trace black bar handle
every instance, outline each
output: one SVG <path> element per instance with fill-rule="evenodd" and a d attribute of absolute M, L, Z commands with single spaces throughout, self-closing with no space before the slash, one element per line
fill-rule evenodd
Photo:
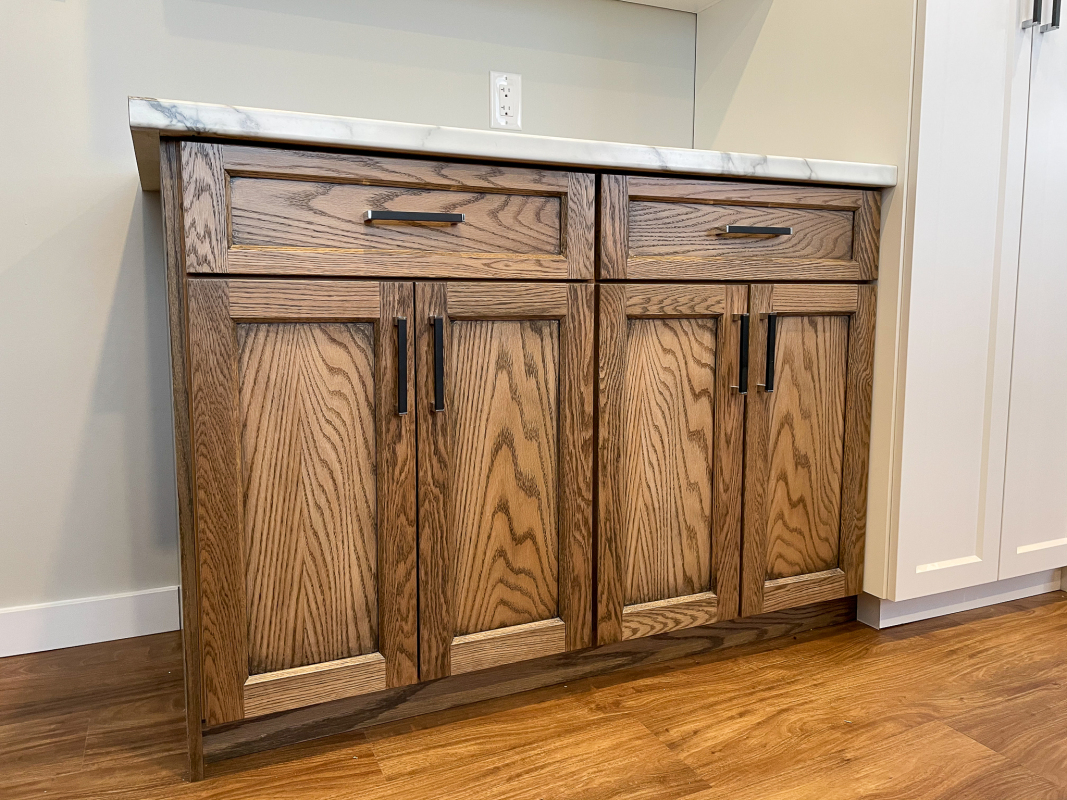
<path fill-rule="evenodd" d="M 1053 0 L 1053 3 L 1050 24 L 1042 25 L 1040 29 L 1041 34 L 1049 31 L 1058 30 L 1060 27 L 1061 5 L 1061 0 Z"/>
<path fill-rule="evenodd" d="M 415 212 L 380 210 L 366 210 L 363 216 L 364 223 L 368 224 L 374 222 L 412 222 L 456 224 L 465 222 L 465 214 L 459 213 Z"/>
<path fill-rule="evenodd" d="M 793 235 L 793 227 L 758 226 L 738 225 L 726 225 L 724 233 L 720 234 L 726 236 L 763 236 L 772 237 Z"/>
<path fill-rule="evenodd" d="M 430 320 L 433 327 L 434 349 L 434 412 L 445 411 L 444 390 L 444 318 L 439 316 L 432 316 Z"/>
<path fill-rule="evenodd" d="M 407 381 L 408 365 L 407 322 L 407 317 L 396 317 L 395 321 L 397 332 L 397 415 L 406 415 L 408 411 L 408 385 Z"/>
<path fill-rule="evenodd" d="M 1042 7 L 1042 0 L 1033 0 L 1033 14 L 1032 19 L 1023 22 L 1022 25 L 1023 29 L 1041 25 Z"/>
<path fill-rule="evenodd" d="M 749 349 L 749 325 L 750 319 L 749 314 L 735 314 L 734 319 L 740 322 L 739 374 L 738 377 L 738 385 L 735 387 L 740 395 L 747 395 L 748 391 Z"/>
<path fill-rule="evenodd" d="M 777 314 L 773 313 L 766 314 L 767 326 L 766 355 L 764 391 L 770 393 L 774 391 L 775 368 Z"/>

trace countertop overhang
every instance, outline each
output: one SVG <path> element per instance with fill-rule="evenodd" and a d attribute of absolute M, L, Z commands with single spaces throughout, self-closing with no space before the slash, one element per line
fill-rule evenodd
<path fill-rule="evenodd" d="M 159 136 L 197 136 L 273 143 L 312 145 L 426 155 L 528 163 L 534 165 L 629 171 L 647 171 L 689 175 L 721 176 L 873 187 L 893 187 L 897 181 L 897 166 L 887 165 L 759 155 L 542 136 L 500 131 L 469 129 L 150 98 L 130 97 L 129 119 L 142 189 L 159 190 Z"/>

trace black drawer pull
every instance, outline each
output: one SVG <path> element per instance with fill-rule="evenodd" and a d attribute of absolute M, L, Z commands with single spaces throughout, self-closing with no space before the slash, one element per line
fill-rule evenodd
<path fill-rule="evenodd" d="M 374 222 L 405 222 L 451 224 L 457 224 L 465 221 L 465 215 L 461 213 L 415 212 L 380 210 L 366 210 L 363 216 L 364 223 L 368 224 Z"/>
<path fill-rule="evenodd" d="M 408 411 L 407 382 L 408 364 L 407 317 L 396 317 L 395 321 L 397 332 L 397 415 L 406 415 Z"/>
<path fill-rule="evenodd" d="M 766 314 L 767 328 L 766 353 L 765 374 L 765 382 L 757 385 L 762 387 L 767 393 L 774 392 L 776 339 L 777 314 L 773 313 Z"/>
<path fill-rule="evenodd" d="M 763 236 L 767 237 L 790 236 L 794 232 L 792 227 L 755 226 L 739 225 L 726 225 L 724 232 L 719 233 L 720 236 Z"/>
<path fill-rule="evenodd" d="M 445 410 L 444 391 L 444 318 L 439 316 L 433 316 L 429 319 L 433 327 L 434 349 L 434 405 L 433 410 L 437 412 Z"/>
<path fill-rule="evenodd" d="M 748 391 L 749 347 L 749 325 L 750 319 L 749 314 L 734 314 L 733 319 L 740 322 L 739 370 L 738 379 L 738 385 L 730 387 L 737 390 L 740 395 L 747 395 Z"/>

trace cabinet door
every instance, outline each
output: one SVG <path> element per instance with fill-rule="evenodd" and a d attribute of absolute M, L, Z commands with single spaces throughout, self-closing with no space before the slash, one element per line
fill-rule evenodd
<path fill-rule="evenodd" d="M 1067 251 L 1063 243 L 1063 226 L 1067 216 L 1067 28 L 1034 36 L 1024 194 L 1015 319 L 999 578 L 1008 578 L 1067 565 L 1067 416 L 1064 412 L 1064 399 L 1067 395 L 1067 328 L 1063 321 L 1063 302 L 1067 294 Z"/>
<path fill-rule="evenodd" d="M 204 716 L 210 725 L 415 682 L 417 645 L 414 414 L 404 414 L 405 387 L 413 382 L 413 342 L 402 322 L 412 317 L 412 284 L 336 281 L 190 279 L 189 322 L 197 545 L 200 593 Z"/>
<path fill-rule="evenodd" d="M 741 519 L 741 482 L 744 399 L 738 388 L 740 360 L 740 315 L 747 310 L 747 287 L 720 285 L 605 285 L 600 288 L 600 372 L 598 566 L 598 645 L 734 618 L 738 609 L 739 554 Z"/>
<path fill-rule="evenodd" d="M 593 336 L 594 288 L 589 284 L 416 284 L 419 438 L 420 678 L 431 679 L 579 648 L 591 645 L 593 381 Z"/>
<path fill-rule="evenodd" d="M 742 615 L 752 615 L 856 594 L 861 590 L 866 510 L 875 302 L 873 285 L 803 285 L 773 284 L 751 286 L 750 389 L 746 406 L 746 443 L 742 599 Z"/>

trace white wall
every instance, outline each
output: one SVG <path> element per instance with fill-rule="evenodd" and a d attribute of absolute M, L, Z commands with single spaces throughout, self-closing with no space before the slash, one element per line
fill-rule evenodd
<path fill-rule="evenodd" d="M 878 297 L 865 590 L 885 597 L 894 491 L 896 406 L 902 377 L 897 329 L 906 295 L 903 284 L 904 209 L 907 203 L 915 0 L 722 0 L 699 14 L 694 143 L 695 147 L 891 164 L 898 165 L 898 188 L 883 193 L 883 225 Z"/>
<path fill-rule="evenodd" d="M 0 5 L 0 176 L 0 585 L 0 608 L 135 591 L 178 583 L 166 306 L 158 196 L 139 191 L 126 117 L 126 97 L 131 94 L 483 128 L 488 126 L 488 71 L 495 68 L 523 74 L 525 132 L 680 146 L 691 145 L 695 15 L 606 0 L 5 0 Z"/>

